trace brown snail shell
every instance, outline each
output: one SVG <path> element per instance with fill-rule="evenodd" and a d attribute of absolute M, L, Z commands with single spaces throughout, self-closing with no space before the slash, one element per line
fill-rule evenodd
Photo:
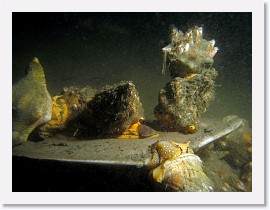
<path fill-rule="evenodd" d="M 197 155 L 193 154 L 193 150 L 189 146 L 189 142 L 185 144 L 180 144 L 176 142 L 172 141 L 159 141 L 152 145 L 152 159 L 147 166 L 150 168 L 154 168 L 150 173 L 151 179 L 156 183 L 160 183 L 165 186 L 166 190 L 174 191 L 195 192 L 199 192 L 203 191 L 206 192 L 213 191 L 214 186 L 212 182 L 203 171 L 201 159 Z"/>
<path fill-rule="evenodd" d="M 156 134 L 157 134 L 157 132 L 148 126 L 141 124 L 139 125 L 138 126 L 138 133 L 141 138 L 144 138 L 152 136 Z"/>
<path fill-rule="evenodd" d="M 199 157 L 193 154 L 184 154 L 173 160 L 168 160 L 163 163 L 152 171 L 153 179 L 157 182 L 161 183 L 173 191 L 197 192 L 204 191 L 206 192 L 213 191 L 213 183 L 206 175 L 203 171 L 202 166 L 202 162 Z"/>

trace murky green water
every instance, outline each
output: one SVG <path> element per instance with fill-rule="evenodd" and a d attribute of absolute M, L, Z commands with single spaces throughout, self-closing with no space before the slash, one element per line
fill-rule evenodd
<path fill-rule="evenodd" d="M 215 61 L 214 67 L 219 73 L 216 83 L 216 98 L 205 115 L 222 117 L 231 114 L 236 114 L 245 119 L 251 121 L 251 60 L 252 56 L 251 43 L 251 14 L 247 13 L 54 13 L 13 13 L 13 83 L 23 77 L 25 67 L 34 56 L 38 57 L 45 70 L 49 90 L 52 95 L 59 94 L 63 87 L 74 85 L 84 86 L 88 85 L 99 88 L 108 84 L 113 84 L 123 80 L 129 80 L 133 81 L 139 92 L 145 111 L 146 118 L 153 118 L 153 110 L 157 103 L 158 92 L 171 79 L 168 72 L 163 78 L 161 74 L 162 64 L 162 53 L 161 48 L 167 45 L 169 25 L 173 24 L 183 31 L 195 25 L 203 26 L 204 32 L 204 38 L 208 40 L 215 39 L 219 50 L 214 59 Z"/>

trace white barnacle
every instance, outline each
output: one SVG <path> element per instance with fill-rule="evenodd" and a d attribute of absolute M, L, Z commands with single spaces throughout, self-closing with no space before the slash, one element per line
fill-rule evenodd
<path fill-rule="evenodd" d="M 162 71 L 162 75 L 165 75 L 166 67 L 167 63 L 166 65 L 167 59 L 167 53 L 170 52 L 171 52 L 172 48 L 170 47 L 172 47 L 170 44 L 166 46 L 167 47 L 162 48 L 163 54 L 164 52 L 163 66 Z"/>
<path fill-rule="evenodd" d="M 203 28 L 201 27 L 199 27 L 198 30 L 199 35 L 202 37 L 203 33 Z"/>
<path fill-rule="evenodd" d="M 64 87 L 63 90 L 63 92 L 67 92 L 68 91 L 68 87 Z"/>
<path fill-rule="evenodd" d="M 195 43 L 198 43 L 199 40 L 201 40 L 201 36 L 202 38 L 200 30 L 198 27 L 195 27 L 193 30 L 193 34 Z"/>
<path fill-rule="evenodd" d="M 209 41 L 209 43 L 213 48 L 215 44 L 215 42 L 214 38 L 213 40 Z"/>
<path fill-rule="evenodd" d="M 189 44 L 192 45 L 194 44 L 194 40 L 192 36 L 191 36 L 189 40 Z"/>
<path fill-rule="evenodd" d="M 212 59 L 216 54 L 219 49 L 217 48 L 219 47 L 214 47 L 214 49 L 213 50 L 209 52 L 209 55 Z"/>
<path fill-rule="evenodd" d="M 184 51 L 187 52 L 188 51 L 190 47 L 189 43 L 186 43 L 185 48 L 184 46 Z"/>
<path fill-rule="evenodd" d="M 78 110 L 78 107 L 75 103 L 74 105 L 73 103 L 72 108 L 74 111 Z"/>
<path fill-rule="evenodd" d="M 209 52 L 213 50 L 214 49 L 215 41 L 216 40 L 213 40 L 209 41 L 207 48 L 207 52 L 208 50 Z"/>
<path fill-rule="evenodd" d="M 188 41 L 191 36 L 192 38 L 192 30 L 188 30 L 190 31 L 186 32 L 185 37 Z"/>
<path fill-rule="evenodd" d="M 194 32 L 197 38 L 199 36 L 199 32 L 197 27 L 196 29 L 195 27 Z"/>
<path fill-rule="evenodd" d="M 181 46 L 180 49 L 179 53 L 180 52 L 181 55 L 184 51 L 184 47 Z"/>
<path fill-rule="evenodd" d="M 184 36 L 184 34 L 180 29 L 178 32 L 179 37 Z"/>
<path fill-rule="evenodd" d="M 167 45 L 166 47 L 162 48 L 162 50 L 164 53 L 167 52 L 171 52 L 172 47 L 171 49 L 172 46 L 171 45 Z"/>
<path fill-rule="evenodd" d="M 181 44 L 177 46 L 176 51 L 178 55 L 179 53 L 179 55 L 183 53 L 184 51 L 184 46 L 183 48 L 182 44 Z"/>
<path fill-rule="evenodd" d="M 171 32 L 171 42 L 172 44 L 176 44 L 179 38 L 179 33 L 177 29 L 175 28 L 173 28 Z"/>

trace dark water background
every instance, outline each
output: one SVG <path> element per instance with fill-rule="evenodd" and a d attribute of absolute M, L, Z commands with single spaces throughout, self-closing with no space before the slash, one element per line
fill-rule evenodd
<path fill-rule="evenodd" d="M 251 122 L 251 107 L 252 73 L 251 69 L 252 59 L 252 28 L 251 13 L 13 13 L 12 19 L 13 25 L 12 29 L 13 41 L 13 66 L 12 82 L 14 83 L 24 76 L 25 68 L 33 57 L 38 57 L 45 71 L 49 92 L 53 95 L 59 94 L 63 87 L 74 85 L 83 87 L 87 85 L 98 88 L 125 80 L 132 80 L 137 87 L 145 112 L 146 119 L 154 119 L 153 110 L 156 105 L 159 91 L 171 80 L 168 71 L 164 78 L 161 74 L 163 57 L 161 49 L 168 43 L 169 25 L 173 24 L 184 32 L 195 25 L 203 27 L 204 33 L 203 37 L 208 40 L 216 39 L 216 46 L 220 49 L 214 59 L 214 67 L 219 73 L 216 83 L 216 98 L 204 116 L 217 117 L 224 117 L 230 114 L 235 114 Z"/>

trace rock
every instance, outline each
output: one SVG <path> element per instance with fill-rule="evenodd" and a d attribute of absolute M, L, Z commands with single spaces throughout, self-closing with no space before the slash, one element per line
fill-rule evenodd
<path fill-rule="evenodd" d="M 210 103 L 214 98 L 214 80 L 217 75 L 217 71 L 213 69 L 205 70 L 200 74 L 195 74 L 192 76 L 184 78 L 177 77 L 170 82 L 165 85 L 164 89 L 161 90 L 158 98 L 159 102 L 154 111 L 155 116 L 160 122 L 162 127 L 167 130 L 172 131 L 177 131 L 187 133 L 191 133 L 195 131 L 190 129 L 196 127 L 198 124 L 202 113 L 206 111 Z"/>
<path fill-rule="evenodd" d="M 248 122 L 244 122 L 242 127 L 234 132 L 225 136 L 224 138 L 214 143 L 215 147 L 216 148 L 220 151 L 227 151 L 227 155 L 222 158 L 226 160 L 231 167 L 236 169 L 241 170 L 243 169 L 245 165 L 252 161 L 252 154 L 250 150 L 251 147 L 252 149 L 252 138 L 251 129 L 247 123 Z"/>
<path fill-rule="evenodd" d="M 107 136 L 114 137 L 118 136 L 128 129 L 130 125 L 135 123 L 144 118 L 144 111 L 134 84 L 131 82 L 122 82 L 112 86 L 108 86 L 99 91 L 95 95 L 87 104 L 87 109 L 85 109 L 83 113 L 81 113 L 77 120 L 80 121 L 80 125 L 84 128 L 88 136 L 93 136 L 102 137 Z"/>

